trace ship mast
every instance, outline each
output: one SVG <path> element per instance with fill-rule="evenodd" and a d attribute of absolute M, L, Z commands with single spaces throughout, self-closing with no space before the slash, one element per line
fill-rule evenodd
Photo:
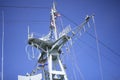
<path fill-rule="evenodd" d="M 63 65 L 59 57 L 60 53 L 60 52 L 59 48 L 52 48 L 54 49 L 49 49 L 51 50 L 50 53 L 47 54 L 49 54 L 48 59 L 48 64 L 49 76 L 49 80 L 69 80 L 67 78 L 67 74 L 66 73 Z M 54 33 L 50 35 L 52 36 L 50 37 L 54 38 L 54 41 L 58 41 L 56 40 L 60 41 L 58 39 L 57 29 L 56 22 L 57 17 L 60 15 L 57 11 L 55 7 L 55 3 L 53 3 L 53 6 L 51 10 L 51 20 L 50 27 L 51 33 Z M 58 71 L 56 68 L 56 64 L 58 64 L 60 68 Z M 60 44 L 57 43 L 56 44 L 52 46 L 52 47 Z"/>
<path fill-rule="evenodd" d="M 57 11 L 55 7 L 55 3 L 53 3 L 53 7 L 51 8 L 50 23 L 50 33 L 47 35 L 41 38 L 36 38 L 32 33 L 30 36 L 29 32 L 29 28 L 28 31 L 28 44 L 40 50 L 41 51 L 40 55 L 38 59 L 37 65 L 36 67 L 29 76 L 30 79 L 32 80 L 34 79 L 31 79 L 32 76 L 36 78 L 33 80 L 40 80 L 36 77 L 38 76 L 42 76 L 40 75 L 36 75 L 38 70 L 42 69 L 43 71 L 43 80 L 68 80 L 65 68 L 60 58 L 60 57 L 62 50 L 63 45 L 67 43 L 70 38 L 72 38 L 82 30 L 89 20 L 92 16 L 88 16 L 86 17 L 84 22 L 74 30 L 71 30 L 70 26 L 65 28 L 60 34 L 59 32 L 59 38 L 58 36 L 56 22 L 57 17 L 61 16 L 60 15 Z M 23 76 L 18 76 L 18 79 L 21 80 L 23 79 Z M 25 78 L 27 78 L 24 80 L 28 80 L 28 79 L 27 75 Z"/>

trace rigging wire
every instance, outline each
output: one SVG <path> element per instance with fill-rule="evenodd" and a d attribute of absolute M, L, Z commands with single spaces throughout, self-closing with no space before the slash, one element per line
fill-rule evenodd
<path fill-rule="evenodd" d="M 95 47 L 94 47 L 86 42 L 87 41 L 84 41 L 79 38 L 76 39 L 81 40 L 79 41 L 85 44 L 89 46 L 88 47 L 92 49 L 94 52 L 96 50 Z M 103 57 L 108 58 L 106 59 L 111 61 L 109 62 L 112 62 L 116 65 L 118 66 L 120 64 L 118 64 L 106 56 L 104 54 Z M 80 43 L 76 43 L 79 45 L 80 45 Z"/>
<path fill-rule="evenodd" d="M 62 62 L 64 58 L 69 55 L 70 51 L 69 44 L 67 42 L 65 46 L 66 48 L 66 53 L 67 53 L 69 54 L 64 54 L 62 58 L 61 59 Z M 74 77 L 73 75 L 74 79 L 75 80 L 77 80 L 77 78 L 75 70 L 74 69 L 76 68 L 73 68 L 72 70 Z M 63 22 L 61 17 L 59 17 L 59 18 L 61 25 L 61 29 L 63 30 L 64 29 Z M 72 67 L 74 67 L 74 64 L 72 62 Z M 72 78 L 71 76 L 70 80 Z"/>
<path fill-rule="evenodd" d="M 94 30 L 96 38 L 96 44 L 98 55 L 99 66 L 100 70 L 101 80 L 103 80 L 104 76 L 103 78 L 103 73 L 102 64 L 100 51 L 99 44 L 98 39 L 99 41 L 96 28 L 94 17 L 95 16 L 92 16 L 94 28 Z"/>
<path fill-rule="evenodd" d="M 62 16 L 71 22 L 77 26 L 80 26 L 78 24 L 69 18 L 63 14 L 61 13 Z"/>
<path fill-rule="evenodd" d="M 115 55 L 119 57 L 120 57 L 120 54 L 115 51 L 111 48 L 105 44 L 105 43 L 98 39 L 98 42 L 103 46 L 110 51 Z M 94 39 L 95 39 L 95 36 L 94 36 L 90 33 L 87 31 L 85 32 Z"/>
<path fill-rule="evenodd" d="M 6 20 L 6 23 L 24 23 L 28 22 L 35 23 L 48 23 L 50 21 L 44 20 Z M 1 20 L 0 22 L 2 22 Z"/>
<path fill-rule="evenodd" d="M 119 57 L 120 57 L 120 54 L 115 51 L 104 43 L 104 42 L 99 39 L 98 38 L 98 42 L 103 46 L 110 51 L 115 55 Z M 63 14 L 61 14 L 62 16 L 71 22 L 75 25 L 78 26 L 78 24 L 71 19 L 66 16 Z M 87 34 L 94 39 L 96 39 L 96 37 L 92 35 L 92 34 L 87 31 L 86 32 Z"/>
<path fill-rule="evenodd" d="M 32 8 L 45 9 L 49 9 L 49 7 L 45 7 L 33 6 L 0 6 L 2 8 Z"/>
<path fill-rule="evenodd" d="M 69 51 L 70 49 L 68 43 L 65 43 L 67 44 L 63 47 L 66 47 L 66 51 L 65 49 L 66 53 L 69 53 L 67 54 L 63 54 L 61 57 L 61 61 L 63 62 L 65 58 L 69 55 L 70 52 Z M 76 74 L 74 68 L 72 68 L 73 76 L 70 74 L 69 74 L 71 78 L 70 79 L 74 78 L 72 79 L 77 80 Z M 61 16 L 58 18 L 60 22 L 60 26 L 62 30 L 60 30 L 61 32 L 64 28 L 63 23 Z M 74 67 L 74 66 L 73 62 L 71 66 Z M 71 73 L 71 72 L 70 71 L 70 73 Z"/>
<path fill-rule="evenodd" d="M 76 62 L 76 59 L 77 58 L 73 58 L 75 59 L 75 63 L 76 63 L 75 66 L 77 70 L 78 71 L 81 78 L 81 80 L 85 80 L 85 79 L 79 67 Z"/>
<path fill-rule="evenodd" d="M 59 18 L 61 25 L 62 31 L 64 29 L 63 22 L 62 18 L 60 16 Z"/>
<path fill-rule="evenodd" d="M 70 61 L 70 57 L 68 56 L 69 54 L 69 52 L 65 50 L 67 55 L 66 58 L 65 62 L 66 61 L 67 68 L 66 72 L 67 70 L 67 75 L 69 76 L 68 79 L 74 80 L 75 78 L 74 74 L 73 73 L 73 66 L 74 68 L 73 63 L 71 63 L 73 61 Z M 71 64 L 67 65 L 67 61 L 69 61 Z M 70 65 L 70 66 L 69 67 L 69 65 Z"/>
<path fill-rule="evenodd" d="M 64 47 L 65 48 L 64 53 L 65 53 L 67 54 L 62 54 L 61 59 L 62 62 L 67 63 L 67 61 L 74 62 L 69 60 L 73 60 L 70 58 L 72 56 L 68 55 L 70 54 L 70 51 L 68 50 L 69 49 L 66 44 Z M 73 69 L 74 65 L 72 62 L 70 67 L 68 66 L 70 68 L 67 68 L 67 75 L 69 75 L 69 78 L 67 79 L 72 79 L 77 80 L 76 74 L 74 68 Z M 69 56 L 69 59 L 68 57 Z M 67 64 L 66 63 L 66 65 L 67 65 Z M 70 70 L 71 70 L 71 71 L 70 72 Z M 67 48 L 67 49 L 66 49 L 66 48 Z"/>
<path fill-rule="evenodd" d="M 81 80 L 85 80 L 83 75 L 78 65 L 77 66 L 77 61 L 76 61 L 74 49 L 72 47 L 72 54 L 69 54 L 70 58 L 71 56 L 72 62 L 75 64 L 73 64 L 78 72 L 80 76 Z M 77 80 L 78 80 L 78 79 L 77 78 Z"/>
<path fill-rule="evenodd" d="M 70 55 L 70 51 L 70 47 L 68 43 L 67 42 L 65 46 L 66 48 L 66 53 L 67 53 L 69 54 L 64 54 L 64 55 L 61 59 L 62 62 L 63 60 L 66 56 Z M 78 80 L 77 77 L 75 70 L 75 68 L 72 68 L 72 70 L 74 77 L 73 75 L 74 79 L 74 80 Z M 64 29 L 63 22 L 61 17 L 59 17 L 59 18 L 61 25 L 61 29 L 63 30 Z M 72 63 L 72 67 L 74 67 L 74 63 Z M 70 79 L 73 77 L 71 76 L 70 75 L 71 78 Z M 70 57 L 71 57 L 72 56 L 70 56 Z M 72 59 L 72 61 L 73 61 L 73 60 Z"/>
<path fill-rule="evenodd" d="M 85 80 L 85 79 L 78 65 L 77 66 L 77 62 L 74 54 L 76 53 L 74 51 L 72 47 L 72 52 L 73 54 L 70 53 L 70 46 L 69 45 L 71 44 L 68 44 L 64 47 L 68 47 L 67 48 L 66 52 L 69 53 L 67 55 L 72 58 L 68 58 L 72 60 L 72 67 L 75 67 L 73 68 L 72 69 L 74 77 L 75 80 L 79 80 L 77 78 L 77 73 L 76 75 L 75 68 L 77 70 L 80 76 L 81 80 Z M 64 54 L 64 56 L 65 56 L 65 55 Z"/>
<path fill-rule="evenodd" d="M 72 69 L 71 69 L 73 73 L 73 74 L 69 76 L 72 76 L 73 75 L 74 80 L 77 80 L 77 77 L 75 71 L 74 65 L 75 63 L 72 56 L 70 52 L 66 51 L 67 52 L 69 57 L 71 58 L 68 58 L 72 60 L 71 61 Z"/>

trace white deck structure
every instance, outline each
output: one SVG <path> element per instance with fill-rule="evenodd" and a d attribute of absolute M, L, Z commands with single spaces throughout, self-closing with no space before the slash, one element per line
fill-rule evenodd
<path fill-rule="evenodd" d="M 38 74 L 36 75 L 30 76 L 26 76 L 18 75 L 18 80 L 42 80 L 42 74 Z"/>

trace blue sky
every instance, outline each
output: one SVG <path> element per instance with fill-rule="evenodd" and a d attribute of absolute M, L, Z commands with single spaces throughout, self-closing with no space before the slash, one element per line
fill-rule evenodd
<path fill-rule="evenodd" d="M 36 61 L 29 61 L 27 57 L 27 55 L 25 51 L 25 48 L 27 44 L 27 28 L 28 24 L 30 27 L 30 31 L 38 33 L 42 35 L 43 34 L 47 34 L 49 30 L 50 13 L 50 9 L 52 5 L 53 0 L 0 0 L 0 26 L 1 24 L 0 31 L 0 43 L 1 45 L 2 37 L 2 11 L 4 11 L 5 23 L 5 31 L 4 52 L 4 80 L 17 80 L 17 75 L 24 75 L 28 72 L 32 72 L 30 71 L 34 68 L 35 62 Z M 63 22 L 64 27 L 70 24 L 72 28 L 76 27 L 77 26 L 73 23 L 79 24 L 83 21 L 86 15 L 96 14 L 95 15 L 95 20 L 97 31 L 98 37 L 105 45 L 99 43 L 102 67 L 103 80 L 120 80 L 120 68 L 119 70 L 120 64 L 120 42 L 120 35 L 119 37 L 120 24 L 119 20 L 120 18 L 119 13 L 120 15 L 120 1 L 118 0 L 65 0 L 56 0 L 56 3 L 58 11 L 59 12 L 69 18 L 69 20 L 65 18 L 65 17 L 61 15 Z M 75 58 L 74 63 L 71 63 L 73 60 L 69 60 L 67 66 L 68 64 L 68 70 L 72 71 L 68 71 L 69 74 L 70 80 L 79 80 L 81 75 L 77 74 L 81 72 L 81 73 L 84 78 L 84 80 L 101 80 L 99 65 L 98 54 L 97 52 L 95 39 L 93 39 L 90 35 L 85 32 L 77 40 L 73 40 L 74 43 L 71 50 L 71 54 L 74 60 Z M 91 28 L 87 30 L 90 34 L 94 35 L 94 29 L 91 25 Z M 76 63 L 79 68 L 79 71 L 75 66 Z M 70 75 L 74 75 L 76 75 L 76 77 L 70 77 Z M 71 59 L 71 56 L 66 57 Z M 75 73 L 71 70 L 75 70 Z M 1 47 L 0 49 L 0 54 L 1 52 Z M 107 48 L 105 47 L 108 46 Z"/>

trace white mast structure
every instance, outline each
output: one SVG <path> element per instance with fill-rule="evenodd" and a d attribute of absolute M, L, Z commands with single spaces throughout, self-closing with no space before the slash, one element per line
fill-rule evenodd
<path fill-rule="evenodd" d="M 49 77 L 50 80 L 54 80 L 55 77 L 57 80 L 59 79 L 59 80 L 63 79 L 61 80 L 65 79 L 63 80 L 68 80 L 67 77 L 65 70 L 61 61 L 59 57 L 60 54 L 59 49 L 60 48 L 55 48 L 57 49 L 51 49 L 51 52 L 47 54 L 49 54 L 48 59 L 48 63 Z M 50 28 L 51 26 L 51 31 L 53 31 L 54 35 L 53 36 L 55 37 L 55 41 L 59 40 L 58 39 L 57 30 L 56 23 L 56 19 L 59 15 L 59 12 L 58 14 L 55 7 L 55 3 L 53 3 L 53 8 L 51 10 L 51 23 Z M 58 64 L 60 68 L 60 70 L 57 70 L 56 68 L 56 64 Z M 53 45 L 53 47 L 60 44 L 56 43 L 57 44 Z M 55 61 L 54 59 L 55 57 Z"/>
<path fill-rule="evenodd" d="M 51 21 L 50 26 L 51 30 L 53 30 L 54 35 L 50 35 L 52 36 L 56 37 L 55 38 L 56 41 L 58 37 L 57 32 L 56 19 L 56 18 L 58 14 L 57 15 L 57 11 L 55 7 L 55 3 L 53 3 L 53 6 L 51 10 Z"/>
<path fill-rule="evenodd" d="M 87 24 L 87 23 L 92 16 L 88 16 L 86 17 L 84 22 L 79 26 L 76 29 L 72 30 L 71 30 L 70 26 L 65 28 L 60 34 L 59 32 L 59 38 L 58 36 L 56 22 L 56 18 L 61 15 L 57 12 L 57 11 L 55 7 L 55 3 L 53 3 L 53 6 L 51 10 L 51 14 L 50 27 L 50 33 L 47 35 L 41 38 L 38 38 L 34 37 L 34 34 L 29 34 L 29 27 L 28 30 L 28 44 L 34 47 L 35 47 L 41 51 L 40 55 L 38 59 L 37 67 L 33 70 L 31 74 L 27 75 L 25 79 L 24 76 L 18 76 L 18 80 L 41 80 L 42 78 L 39 78 L 42 76 L 38 74 L 36 76 L 37 71 L 41 69 L 43 70 L 43 75 L 42 73 L 43 77 L 43 80 L 68 80 L 64 65 L 62 63 L 60 57 L 61 53 L 61 49 L 66 42 L 68 42 L 69 39 L 74 37 L 77 34 L 83 29 L 85 24 Z"/>

